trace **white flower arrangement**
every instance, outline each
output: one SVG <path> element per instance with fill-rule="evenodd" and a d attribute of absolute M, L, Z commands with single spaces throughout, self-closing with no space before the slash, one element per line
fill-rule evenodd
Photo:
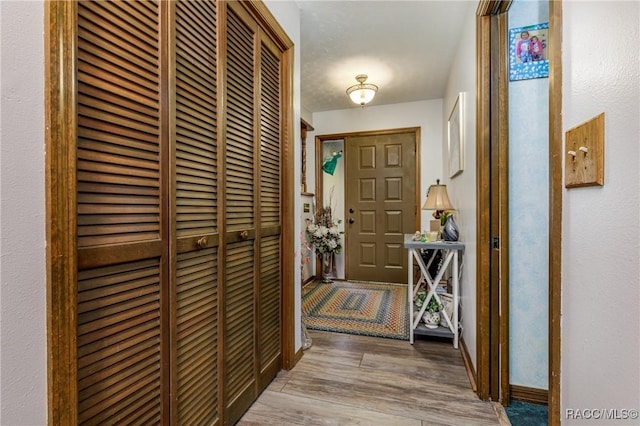
<path fill-rule="evenodd" d="M 328 200 L 329 207 L 322 207 L 317 210 L 315 216 L 315 224 L 308 218 L 306 232 L 308 241 L 315 249 L 316 255 L 333 254 L 341 253 L 342 249 L 341 232 L 337 227 L 341 222 L 340 220 L 334 221 L 332 213 L 331 201 L 333 196 L 333 189 L 332 187 Z"/>
<path fill-rule="evenodd" d="M 334 223 L 329 226 L 319 224 L 309 223 L 306 230 L 309 243 L 314 246 L 316 254 L 323 254 L 330 253 L 334 254 L 341 253 L 342 249 L 341 236 L 340 238 L 341 233 L 338 228 L 337 224 Z"/>

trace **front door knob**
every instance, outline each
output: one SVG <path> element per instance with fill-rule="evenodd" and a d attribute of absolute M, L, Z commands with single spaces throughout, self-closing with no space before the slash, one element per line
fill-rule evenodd
<path fill-rule="evenodd" d="M 350 218 L 348 221 L 349 224 L 353 224 L 355 222 L 354 219 Z"/>

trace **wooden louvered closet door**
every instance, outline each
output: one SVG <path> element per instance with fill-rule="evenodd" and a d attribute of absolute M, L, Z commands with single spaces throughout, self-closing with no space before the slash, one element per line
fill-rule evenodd
<path fill-rule="evenodd" d="M 78 296 L 78 421 L 89 424 L 169 423 L 190 424 L 214 424 L 218 419 L 218 335 L 217 112 L 216 2 L 79 2 L 78 7 L 78 224 L 79 271 Z M 170 57 L 162 53 L 163 40 L 169 39 L 171 57 L 169 73 L 162 62 Z M 168 14 L 171 33 L 160 24 Z M 162 93 L 168 94 L 169 103 L 162 103 Z"/>
<path fill-rule="evenodd" d="M 241 415 L 275 375 L 281 365 L 281 286 L 280 265 L 281 225 L 280 156 L 281 126 L 280 118 L 281 96 L 281 53 L 268 40 L 240 3 L 232 2 L 227 4 L 226 31 L 224 199 L 225 204 L 223 341 L 224 345 L 224 394 L 225 420 L 232 423 Z"/>
<path fill-rule="evenodd" d="M 258 309 L 257 313 L 258 329 L 258 391 L 264 390 L 281 367 L 282 362 L 281 341 L 281 271 L 282 211 L 281 200 L 282 196 L 281 185 L 282 178 L 281 119 L 281 94 L 282 68 L 281 53 L 269 40 L 263 39 L 260 48 L 260 138 L 260 159 L 258 172 L 259 188 L 259 261 L 260 267 L 258 279 Z"/>
<path fill-rule="evenodd" d="M 161 94 L 164 90 L 161 70 L 160 41 L 164 30 L 160 23 L 162 3 L 142 2 L 84 2 L 77 3 L 77 235 L 78 259 L 77 328 L 78 420 L 80 424 L 153 424 L 161 421 L 168 391 L 167 348 L 168 251 L 167 180 L 163 171 L 167 170 L 167 135 L 163 128 L 164 121 Z"/>
<path fill-rule="evenodd" d="M 77 151 L 69 153 L 77 163 L 77 223 L 67 225 L 77 232 L 77 289 L 68 290 L 77 297 L 77 318 L 75 346 L 77 369 L 77 419 L 80 424 L 149 424 L 210 425 L 235 423 L 282 367 L 282 163 L 283 53 L 254 20 L 255 3 L 181 0 L 175 1 L 80 1 L 69 5 L 70 27 L 77 31 L 77 100 L 75 105 L 77 124 Z"/>
<path fill-rule="evenodd" d="M 217 11 L 215 2 L 171 1 L 173 55 L 172 101 L 173 161 L 172 215 L 175 219 L 173 230 L 171 295 L 175 298 L 170 302 L 172 343 L 172 423 L 183 425 L 210 425 L 218 422 L 218 316 L 219 312 L 218 283 L 218 221 L 217 66 Z"/>

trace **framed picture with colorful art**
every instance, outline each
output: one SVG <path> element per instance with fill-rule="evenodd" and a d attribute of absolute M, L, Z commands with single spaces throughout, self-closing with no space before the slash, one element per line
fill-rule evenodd
<path fill-rule="evenodd" d="M 509 77 L 510 81 L 540 78 L 546 78 L 549 74 L 549 61 L 547 56 L 548 48 L 548 23 L 539 24 L 509 29 Z"/>

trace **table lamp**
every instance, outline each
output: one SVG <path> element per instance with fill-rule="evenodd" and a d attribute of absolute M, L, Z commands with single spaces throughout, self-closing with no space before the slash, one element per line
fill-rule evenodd
<path fill-rule="evenodd" d="M 426 200 L 421 209 L 428 210 L 436 210 L 436 220 L 432 220 L 430 230 L 433 231 L 440 228 L 441 223 L 439 218 L 446 210 L 455 210 L 450 200 L 447 192 L 446 185 L 440 185 L 440 180 L 438 179 L 436 184 L 429 187 Z M 457 226 L 453 220 L 452 215 L 449 215 L 441 231 L 442 233 L 442 238 L 446 241 L 457 241 L 459 234 Z"/>

